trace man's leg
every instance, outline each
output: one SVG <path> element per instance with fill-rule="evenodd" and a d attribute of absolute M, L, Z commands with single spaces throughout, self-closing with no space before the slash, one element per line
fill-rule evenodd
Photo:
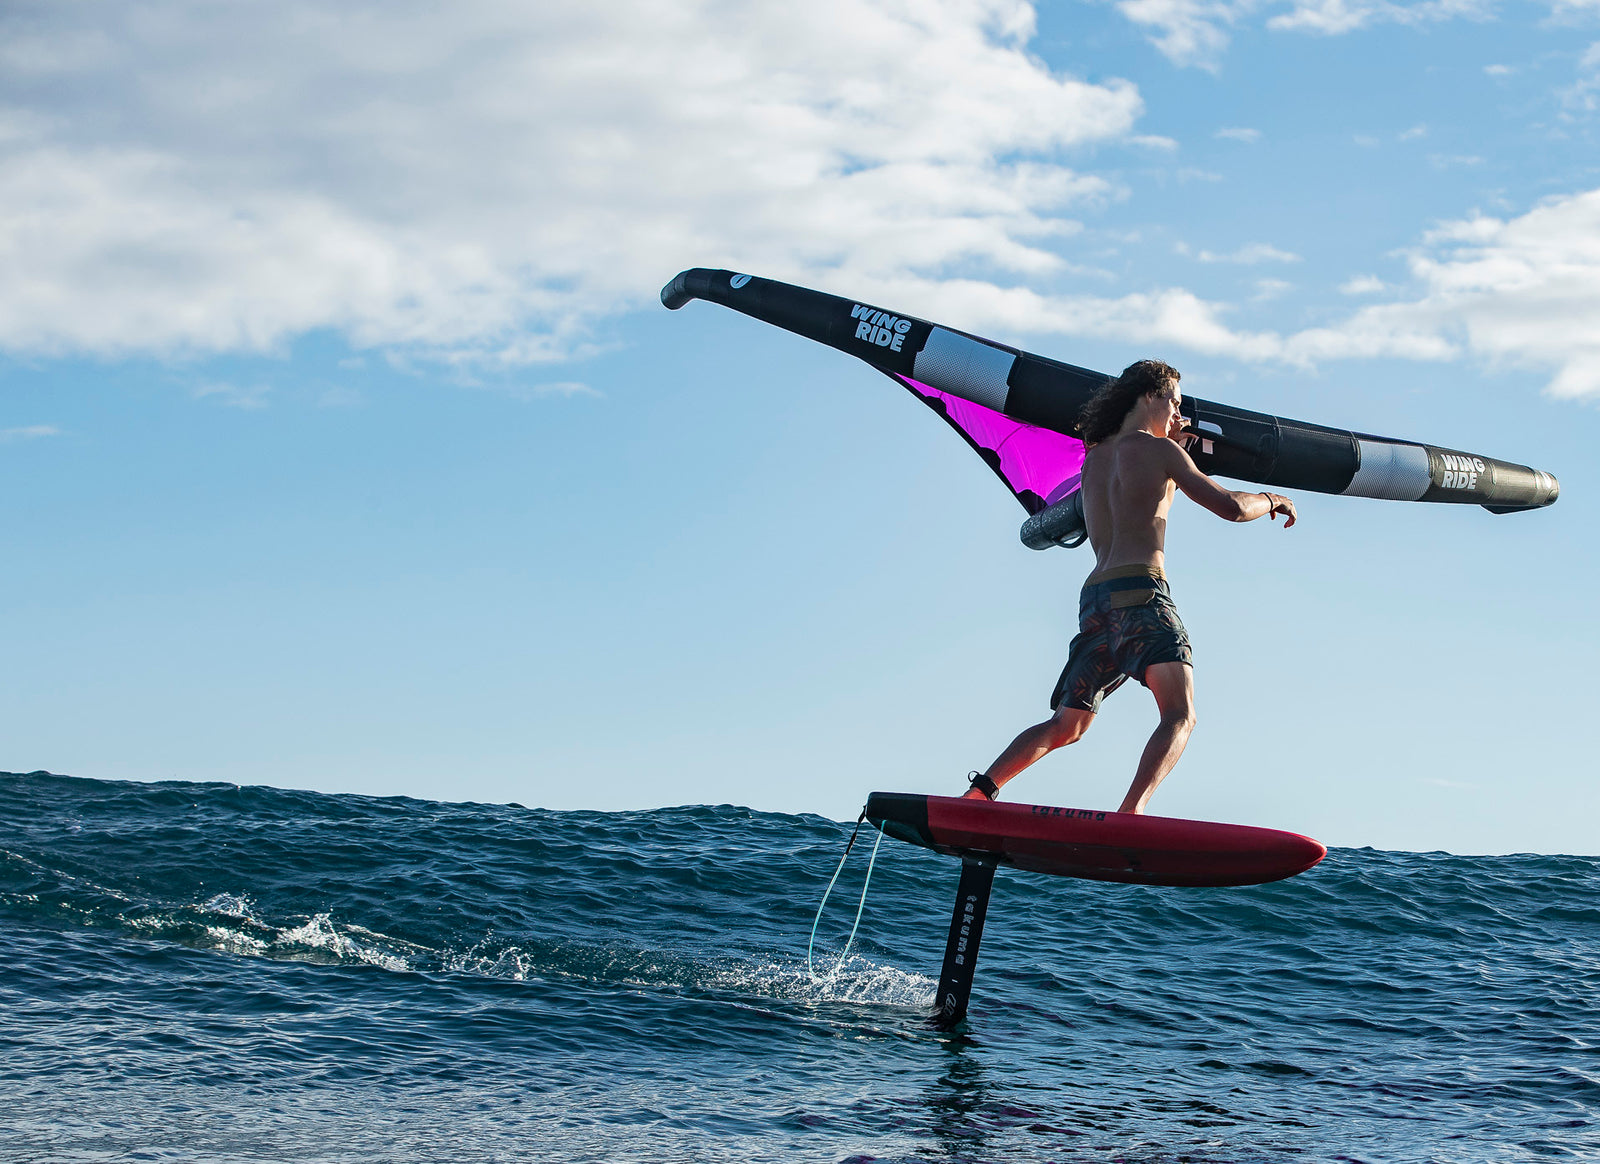
<path fill-rule="evenodd" d="M 999 787 L 1051 751 L 1077 741 L 1086 732 L 1096 713 L 1062 706 L 1051 719 L 1027 728 L 1015 738 L 984 774 Z M 965 794 L 969 798 L 988 799 L 974 787 Z"/>
<path fill-rule="evenodd" d="M 1193 671 L 1188 663 L 1169 662 L 1152 665 L 1146 670 L 1144 680 L 1155 698 L 1162 717 L 1143 752 L 1134 780 L 1118 812 L 1143 813 L 1153 793 L 1180 757 L 1196 721 L 1194 706 Z"/>

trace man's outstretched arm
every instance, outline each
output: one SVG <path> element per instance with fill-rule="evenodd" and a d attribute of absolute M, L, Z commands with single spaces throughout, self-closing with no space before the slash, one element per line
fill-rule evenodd
<path fill-rule="evenodd" d="M 1185 449 L 1176 442 L 1168 439 L 1167 472 L 1180 490 L 1193 501 L 1225 520 L 1240 522 L 1252 521 L 1264 516 L 1283 514 L 1286 518 L 1285 528 L 1291 527 L 1297 519 L 1297 512 L 1291 499 L 1278 494 L 1227 490 L 1198 469 Z"/>

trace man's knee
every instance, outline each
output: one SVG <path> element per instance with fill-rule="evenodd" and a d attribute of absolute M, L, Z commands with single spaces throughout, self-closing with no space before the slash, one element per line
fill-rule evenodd
<path fill-rule="evenodd" d="M 1053 749 L 1071 744 L 1082 738 L 1093 719 L 1093 713 L 1063 707 L 1049 723 L 1050 742 Z"/>
<path fill-rule="evenodd" d="M 1196 723 L 1193 677 L 1192 668 L 1187 664 L 1174 662 L 1153 665 L 1146 670 L 1143 680 L 1157 702 L 1163 726 L 1176 730 L 1192 731 Z"/>
<path fill-rule="evenodd" d="M 1162 710 L 1161 721 L 1163 725 L 1175 730 L 1180 730 L 1186 733 L 1192 732 L 1197 723 L 1197 717 L 1192 703 L 1185 703 Z"/>

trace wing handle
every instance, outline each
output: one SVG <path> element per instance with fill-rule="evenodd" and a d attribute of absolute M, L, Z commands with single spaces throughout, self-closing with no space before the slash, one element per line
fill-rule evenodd
<path fill-rule="evenodd" d="M 1071 549 L 1081 545 L 1088 537 L 1082 506 L 1082 493 L 1080 489 L 1028 518 L 1023 524 L 1020 531 L 1021 540 L 1029 549 L 1042 550 L 1058 546 Z"/>

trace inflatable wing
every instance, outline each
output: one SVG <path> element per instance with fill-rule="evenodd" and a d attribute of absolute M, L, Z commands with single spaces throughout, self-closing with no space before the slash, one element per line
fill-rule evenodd
<path fill-rule="evenodd" d="M 903 386 L 944 418 L 996 472 L 1028 512 L 1021 538 L 1031 548 L 1081 544 L 1084 534 L 1079 487 L 1085 445 L 1074 435 L 1079 411 L 1096 389 L 1111 377 L 868 304 L 731 271 L 696 268 L 679 273 L 660 293 L 664 306 L 675 310 L 695 298 L 718 303 L 860 358 Z M 1560 485 L 1550 473 L 1472 453 L 1321 426 L 1187 397 L 1182 408 L 1187 428 L 1198 436 L 1190 451 L 1201 471 L 1269 486 L 1392 500 L 1478 504 L 1497 514 L 1547 506 L 1557 499 Z"/>

